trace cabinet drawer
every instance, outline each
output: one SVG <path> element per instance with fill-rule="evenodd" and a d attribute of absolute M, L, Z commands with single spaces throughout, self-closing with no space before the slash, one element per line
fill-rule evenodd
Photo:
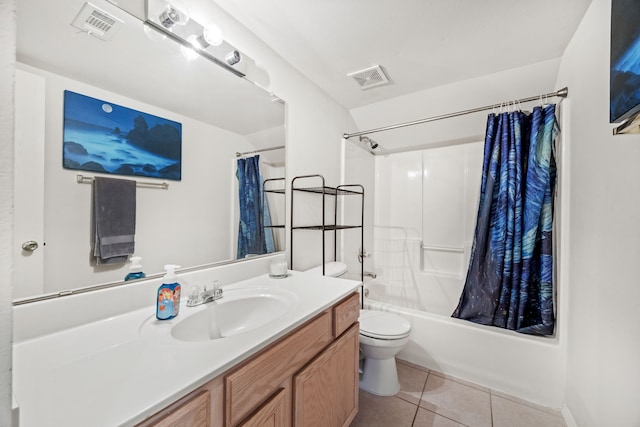
<path fill-rule="evenodd" d="M 210 424 L 210 416 L 209 412 L 210 404 L 210 395 L 209 391 L 196 392 L 193 396 L 189 396 L 184 399 L 179 401 L 162 411 L 151 419 L 138 425 L 138 427 L 208 427 Z"/>
<path fill-rule="evenodd" d="M 290 377 L 332 341 L 332 316 L 331 311 L 327 310 L 304 326 L 260 353 L 225 377 L 226 408 L 225 413 L 226 425 L 231 426 L 235 425 L 269 397 L 286 378 Z"/>
<path fill-rule="evenodd" d="M 360 310 L 359 293 L 355 293 L 334 306 L 333 311 L 333 329 L 334 337 L 338 337 L 353 324 L 358 321 Z"/>

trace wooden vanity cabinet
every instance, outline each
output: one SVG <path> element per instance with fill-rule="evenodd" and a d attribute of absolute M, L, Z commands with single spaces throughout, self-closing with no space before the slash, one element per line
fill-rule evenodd
<path fill-rule="evenodd" d="M 213 380 L 141 423 L 136 427 L 163 427 L 167 426 L 204 427 L 271 427 L 348 426 L 356 415 L 358 406 L 359 316 L 359 295 L 354 293 L 344 299 L 229 371 Z"/>

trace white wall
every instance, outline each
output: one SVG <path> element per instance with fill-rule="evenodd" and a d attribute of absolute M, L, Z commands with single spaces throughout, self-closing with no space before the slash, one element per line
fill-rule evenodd
<path fill-rule="evenodd" d="M 557 85 L 569 87 L 569 140 L 565 148 L 570 164 L 570 219 L 568 268 L 570 274 L 566 396 L 566 405 L 580 427 L 602 426 L 640 426 L 640 350 L 638 305 L 640 290 L 637 266 L 640 259 L 640 170 L 640 135 L 613 136 L 608 121 L 609 94 L 610 0 L 594 0 L 562 59 Z"/>
<path fill-rule="evenodd" d="M 15 54 L 16 30 L 15 1 L 11 0 L 3 0 L 0 4 L 0 68 L 0 133 L 2 137 L 0 141 L 0 426 L 11 426 L 11 359 L 12 315 L 11 298 L 12 258 L 13 166 L 13 83 Z"/>

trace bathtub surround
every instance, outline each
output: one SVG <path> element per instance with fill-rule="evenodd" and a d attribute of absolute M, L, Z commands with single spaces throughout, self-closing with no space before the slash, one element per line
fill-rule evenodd
<path fill-rule="evenodd" d="M 553 201 L 555 193 L 556 171 L 554 144 L 557 132 L 556 105 L 552 104 L 544 107 L 537 106 L 529 116 L 521 111 L 498 114 L 490 114 L 487 121 L 480 197 L 474 241 L 465 286 L 458 305 L 452 316 L 485 325 L 491 325 L 533 335 L 552 335 L 554 330 L 553 247 L 552 241 L 553 219 Z"/>

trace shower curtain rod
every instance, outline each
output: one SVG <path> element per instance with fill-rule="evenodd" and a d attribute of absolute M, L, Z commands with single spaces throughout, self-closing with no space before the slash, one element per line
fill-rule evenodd
<path fill-rule="evenodd" d="M 568 95 L 568 88 L 566 87 L 555 92 L 521 99 L 500 104 L 495 104 L 486 106 L 447 114 L 403 123 L 352 133 L 344 133 L 342 138 L 347 139 L 356 136 L 360 136 L 405 127 L 416 125 L 469 114 L 479 112 L 490 110 L 503 106 L 513 104 L 529 102 L 552 97 L 559 97 L 566 98 Z"/>
<path fill-rule="evenodd" d="M 278 146 L 261 149 L 256 150 L 242 153 L 240 152 L 236 152 L 236 157 L 241 157 L 246 155 L 255 154 L 262 152 L 269 151 L 284 149 L 285 147 L 283 144 L 282 146 Z"/>

